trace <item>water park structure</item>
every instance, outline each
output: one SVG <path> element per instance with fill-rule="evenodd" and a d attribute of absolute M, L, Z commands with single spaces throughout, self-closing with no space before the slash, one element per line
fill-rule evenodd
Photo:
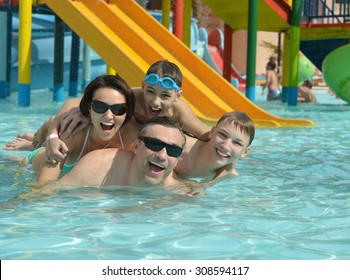
<path fill-rule="evenodd" d="M 183 88 L 184 92 L 183 98 L 192 108 L 198 117 L 207 122 L 212 123 L 216 122 L 219 117 L 228 111 L 237 110 L 243 111 L 250 115 L 257 127 L 273 127 L 306 126 L 314 125 L 311 121 L 300 119 L 287 119 L 272 115 L 254 104 L 255 84 L 255 61 L 256 31 L 268 29 L 277 32 L 286 31 L 284 48 L 283 81 L 284 95 L 288 97 L 288 105 L 296 105 L 296 93 L 298 81 L 298 58 L 300 38 L 314 38 L 322 35 L 327 28 L 323 26 L 311 32 L 306 26 L 303 30 L 300 24 L 301 1 L 266 0 L 262 1 L 253 0 L 244 2 L 235 0 L 228 2 L 223 0 L 215 1 L 203 1 L 227 22 L 224 30 L 248 29 L 248 46 L 246 91 L 245 95 L 219 74 L 175 36 L 186 38 L 185 29 L 180 32 L 180 28 L 174 28 L 173 32 L 176 36 L 170 33 L 166 25 L 162 25 L 135 1 L 125 1 L 117 0 L 101 1 L 83 0 L 79 1 L 63 0 L 59 1 L 47 0 L 33 1 L 35 5 L 46 5 L 66 24 L 80 37 L 113 69 L 123 77 L 133 86 L 138 86 L 150 64 L 159 59 L 168 59 L 178 65 L 184 74 Z M 19 40 L 19 106 L 28 106 L 30 95 L 30 61 L 31 15 L 34 7 L 30 1 L 20 1 L 19 6 L 20 29 Z M 168 7 L 168 11 L 163 12 L 163 19 L 170 13 L 170 1 L 163 1 L 164 11 Z M 186 23 L 189 9 L 182 6 L 183 17 L 180 21 Z M 343 27 L 334 30 L 329 36 L 335 36 L 339 33 L 343 34 L 347 29 Z M 188 1 L 175 1 L 179 7 Z M 180 13 L 173 11 L 174 22 L 178 22 L 175 15 Z M 223 72 L 225 77 L 226 60 L 224 59 Z M 62 90 L 62 86 L 58 85 L 53 91 Z"/>

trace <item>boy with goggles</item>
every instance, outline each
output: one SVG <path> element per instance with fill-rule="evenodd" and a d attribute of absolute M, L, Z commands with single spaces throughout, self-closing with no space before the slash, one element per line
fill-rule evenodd
<path fill-rule="evenodd" d="M 96 150 L 88 154 L 78 162 L 71 172 L 67 174 L 58 181 L 59 185 L 42 187 L 41 192 L 51 192 L 54 188 L 58 189 L 64 187 L 61 185 L 98 186 L 129 185 L 146 187 L 150 186 L 171 187 L 176 186 L 176 189 L 185 194 L 196 194 L 201 193 L 201 189 L 196 182 L 184 180 L 177 176 L 173 171 L 184 146 L 186 139 L 180 124 L 175 119 L 167 117 L 155 117 L 144 123 L 140 129 L 135 152 L 127 151 L 122 149 Z M 90 162 L 94 162 L 93 166 Z"/>
<path fill-rule="evenodd" d="M 163 88 L 168 89 L 174 89 L 179 92 L 180 88 L 176 83 L 175 81 L 168 77 L 165 77 L 161 78 L 156 74 L 153 73 L 151 74 L 146 75 L 145 80 L 148 84 L 153 85 L 160 83 Z"/>

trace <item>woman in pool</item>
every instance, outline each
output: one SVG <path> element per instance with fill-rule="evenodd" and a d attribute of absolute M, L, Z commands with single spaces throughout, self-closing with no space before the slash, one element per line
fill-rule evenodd
<path fill-rule="evenodd" d="M 62 170 L 68 173 L 80 159 L 84 155 L 96 149 L 115 148 L 124 148 L 123 138 L 119 130 L 122 126 L 129 122 L 133 116 L 135 105 L 135 98 L 130 87 L 122 78 L 117 75 L 101 75 L 95 79 L 87 86 L 85 90 L 79 106 L 81 113 L 86 117 L 90 119 L 90 125 L 78 133 L 67 138 L 65 143 L 69 149 L 69 152 L 63 161 L 52 164 L 46 162 L 45 152 L 45 148 L 43 147 L 33 151 L 22 161 L 21 165 L 26 166 L 31 165 L 33 170 L 38 171 L 37 180 L 40 185 L 57 180 Z M 50 138 L 58 137 L 59 136 L 51 133 Z"/>

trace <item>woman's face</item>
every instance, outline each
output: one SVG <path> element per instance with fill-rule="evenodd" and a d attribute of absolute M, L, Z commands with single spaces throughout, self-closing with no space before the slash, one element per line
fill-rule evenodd
<path fill-rule="evenodd" d="M 90 111 L 91 121 L 93 125 L 95 133 L 99 137 L 103 140 L 108 140 L 112 138 L 118 131 L 125 120 L 126 116 L 126 110 L 120 109 L 121 116 L 118 112 L 112 112 L 113 109 L 107 106 L 110 106 L 118 104 L 122 104 L 126 102 L 125 96 L 118 91 L 114 89 L 110 88 L 100 88 L 94 92 L 91 105 L 89 109 Z M 97 112 L 93 109 L 93 104 L 97 105 L 96 106 Z M 113 106 L 116 108 L 119 106 Z"/>

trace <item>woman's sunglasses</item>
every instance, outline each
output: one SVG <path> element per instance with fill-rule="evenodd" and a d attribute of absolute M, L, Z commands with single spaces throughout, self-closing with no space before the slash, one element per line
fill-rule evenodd
<path fill-rule="evenodd" d="M 109 108 L 113 114 L 117 116 L 120 116 L 125 114 L 127 110 L 127 108 L 126 103 L 121 103 L 110 105 L 100 101 L 93 100 L 92 103 L 92 108 L 94 112 L 101 114 L 105 113 Z"/>
<path fill-rule="evenodd" d="M 153 85 L 160 83 L 163 88 L 168 89 L 174 89 L 178 91 L 180 90 L 180 88 L 176 83 L 174 80 L 169 77 L 165 77 L 161 78 L 156 74 L 153 73 L 153 74 L 146 75 L 145 79 L 148 84 Z"/>
<path fill-rule="evenodd" d="M 165 146 L 166 150 L 167 153 L 169 157 L 179 157 L 181 154 L 183 149 L 180 147 L 175 145 L 171 145 L 163 142 L 157 139 L 149 137 L 142 137 L 142 136 L 138 138 L 143 141 L 146 147 L 151 150 L 157 152 L 161 151 Z"/>

